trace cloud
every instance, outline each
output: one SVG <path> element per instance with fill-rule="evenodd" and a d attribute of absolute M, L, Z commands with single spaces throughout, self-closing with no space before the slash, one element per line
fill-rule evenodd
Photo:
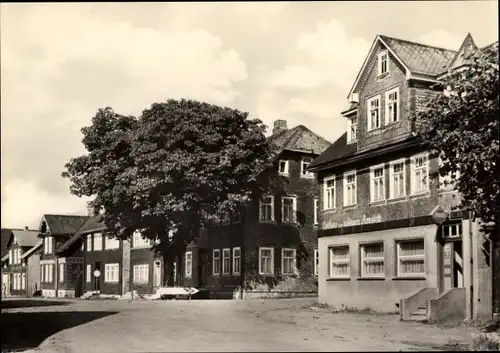
<path fill-rule="evenodd" d="M 69 190 L 60 175 L 66 162 L 72 157 L 84 153 L 79 128 L 87 125 L 99 107 L 112 106 L 118 113 L 138 115 L 152 103 L 170 98 L 192 98 L 228 106 L 241 93 L 234 85 L 247 79 L 247 66 L 235 49 L 226 47 L 220 38 L 201 28 L 172 28 L 161 30 L 145 27 L 136 27 L 126 21 L 106 20 L 84 9 L 89 5 L 71 4 L 50 4 L 8 5 L 2 4 L 1 88 L 2 92 L 1 118 L 2 130 L 2 188 L 10 191 L 2 199 L 3 220 L 11 222 L 34 218 L 44 207 L 48 197 L 71 207 L 83 201 L 69 195 Z M 18 204 L 21 199 L 38 207 L 22 207 Z M 21 215 L 14 214 L 21 210 Z"/>
<path fill-rule="evenodd" d="M 349 37 L 341 23 L 335 20 L 318 23 L 314 31 L 304 32 L 297 37 L 294 48 L 288 55 L 284 67 L 273 70 L 263 68 L 261 84 L 264 88 L 257 105 L 258 116 L 266 120 L 282 118 L 288 120 L 289 125 L 305 124 L 312 129 L 332 142 L 345 131 L 346 123 L 340 116 L 340 112 L 348 106 L 347 94 L 368 51 L 371 43 L 361 38 Z"/>

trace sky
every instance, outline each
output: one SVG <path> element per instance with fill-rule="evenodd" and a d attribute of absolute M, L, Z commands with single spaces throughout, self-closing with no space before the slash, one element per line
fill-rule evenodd
<path fill-rule="evenodd" d="M 88 125 L 98 109 L 110 106 L 118 113 L 138 116 L 153 103 L 172 98 L 189 98 L 239 109 L 263 121 L 271 132 L 274 119 L 286 119 L 289 129 L 301 123 L 333 143 L 346 130 L 346 123 L 339 113 L 348 107 L 347 95 L 376 35 L 380 34 L 457 50 L 468 31 L 480 47 L 498 40 L 498 1 L 369 1 L 329 2 L 121 3 L 4 3 L 0 4 L 1 71 L 1 227 L 6 228 L 37 227 L 43 214 L 86 214 L 86 199 L 71 195 L 68 181 L 60 176 L 67 161 L 85 153 L 80 129 Z"/>

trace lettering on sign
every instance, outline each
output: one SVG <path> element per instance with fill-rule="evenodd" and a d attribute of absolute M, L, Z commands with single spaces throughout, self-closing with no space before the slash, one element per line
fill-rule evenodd
<path fill-rule="evenodd" d="M 344 222 L 340 223 L 335 222 L 331 223 L 327 223 L 326 226 L 329 228 L 341 228 L 353 226 L 358 226 L 366 224 L 370 224 L 382 222 L 382 215 L 378 214 L 370 217 L 366 217 L 365 215 L 360 219 L 354 219 L 348 218 Z"/>

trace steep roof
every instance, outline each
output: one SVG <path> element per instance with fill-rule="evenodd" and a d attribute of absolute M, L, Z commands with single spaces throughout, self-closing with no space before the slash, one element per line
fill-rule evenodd
<path fill-rule="evenodd" d="M 82 236 L 93 232 L 105 230 L 106 228 L 105 224 L 102 221 L 102 215 L 97 215 L 87 219 L 77 232 L 66 241 L 57 248 L 56 252 L 60 252 L 65 250 L 69 248 L 73 244 Z"/>
<path fill-rule="evenodd" d="M 37 238 L 38 234 L 38 231 L 30 230 L 12 230 L 12 234 L 15 239 L 16 239 L 20 246 L 25 247 L 32 247 L 36 245 L 38 243 L 39 239 Z"/>
<path fill-rule="evenodd" d="M 47 214 L 43 216 L 52 235 L 67 235 L 76 233 L 82 226 L 89 217 L 87 216 L 60 215 L 55 215 Z"/>
<path fill-rule="evenodd" d="M 41 247 L 43 244 L 43 240 L 39 240 L 35 245 L 21 256 L 21 259 L 24 259 L 28 257 Z"/>
<path fill-rule="evenodd" d="M 8 250 L 7 245 L 10 239 L 12 232 L 10 229 L 2 228 L 1 231 L 1 256 L 2 258 L 6 255 L 8 254 Z"/>
<path fill-rule="evenodd" d="M 435 76 L 443 72 L 450 64 L 455 57 L 457 53 L 456 51 L 437 47 L 400 39 L 383 35 L 378 35 L 383 41 L 398 57 L 409 68 L 411 72 L 421 73 Z"/>
<path fill-rule="evenodd" d="M 343 157 L 347 157 L 352 155 L 356 153 L 357 149 L 357 144 L 355 143 L 347 144 L 347 131 L 342 136 L 337 139 L 327 150 L 315 159 L 308 167 L 311 168 Z"/>
<path fill-rule="evenodd" d="M 447 70 L 452 70 L 466 64 L 466 59 L 465 59 L 472 49 L 477 49 L 477 45 L 474 42 L 469 32 L 464 40 L 461 45 L 459 49 L 447 68 Z"/>
<path fill-rule="evenodd" d="M 286 130 L 274 135 L 268 136 L 268 141 L 278 147 L 279 153 L 285 150 L 308 153 L 311 153 L 319 155 L 325 151 L 331 144 L 329 141 L 316 134 L 306 127 L 302 125 L 299 125 L 291 129 Z"/>

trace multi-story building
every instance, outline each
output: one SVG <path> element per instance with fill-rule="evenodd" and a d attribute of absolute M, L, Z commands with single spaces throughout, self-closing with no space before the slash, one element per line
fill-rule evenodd
<path fill-rule="evenodd" d="M 279 151 L 274 166 L 282 179 L 282 185 L 274 188 L 270 194 L 250 204 L 237 214 L 229 215 L 219 224 L 212 224 L 203 229 L 198 240 L 189 245 L 181 263 L 178 273 L 180 278 L 179 282 L 185 286 L 208 290 L 212 297 L 239 297 L 278 295 L 284 291 L 290 294 L 306 294 L 317 293 L 317 287 L 315 282 L 317 245 L 316 195 L 317 185 L 314 174 L 307 171 L 308 164 L 329 147 L 330 143 L 307 128 L 300 125 L 288 130 L 284 120 L 276 120 L 272 134 L 268 141 L 278 147 Z"/>
<path fill-rule="evenodd" d="M 430 178 L 431 173 L 438 170 L 440 161 L 423 149 L 412 119 L 434 95 L 443 93 L 432 88 L 442 74 L 463 64 L 463 54 L 475 45 L 469 34 L 458 51 L 439 48 L 379 35 L 375 39 L 348 96 L 350 107 L 341 114 L 348 122 L 348 130 L 324 153 L 312 162 L 309 169 L 317 174 L 320 186 L 319 279 L 319 301 L 339 307 L 369 308 L 381 311 L 400 311 L 402 319 L 413 318 L 441 319 L 491 316 L 491 278 L 491 274 L 481 250 L 482 238 L 478 231 L 478 224 L 472 222 L 467 211 L 451 211 L 461 198 L 446 181 L 449 177 Z M 431 215 L 442 210 L 449 214 L 445 222 L 438 226 Z"/>
<path fill-rule="evenodd" d="M 7 295 L 12 296 L 30 296 L 40 288 L 39 274 L 40 268 L 39 255 L 38 253 L 42 242 L 37 237 L 38 232 L 26 228 L 22 230 L 15 229 L 9 230 L 8 240 L 6 244 L 7 253 L 2 260 L 2 284 L 6 284 L 2 291 Z"/>

